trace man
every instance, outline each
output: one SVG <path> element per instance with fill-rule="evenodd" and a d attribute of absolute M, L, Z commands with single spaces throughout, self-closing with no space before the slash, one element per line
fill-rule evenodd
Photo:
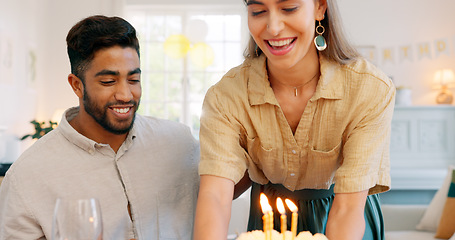
<path fill-rule="evenodd" d="M 141 95 L 139 45 L 135 30 L 127 21 L 117 17 L 91 16 L 77 23 L 68 33 L 67 41 L 72 73 L 68 77 L 68 82 L 79 99 L 79 107 L 71 108 L 66 111 L 58 127 L 44 136 L 20 156 L 9 170 L 0 188 L 0 239 L 51 239 L 53 213 L 56 199 L 60 197 L 85 198 L 96 198 L 100 201 L 103 224 L 103 239 L 191 239 L 198 182 L 197 164 L 199 157 L 199 146 L 187 127 L 178 123 L 136 115 Z"/>

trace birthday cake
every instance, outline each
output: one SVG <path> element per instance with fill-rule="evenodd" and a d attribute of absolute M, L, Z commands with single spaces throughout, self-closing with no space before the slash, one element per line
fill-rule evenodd
<path fill-rule="evenodd" d="M 239 240 L 265 240 L 266 236 L 264 232 L 260 230 L 255 230 L 253 231 L 247 232 L 240 234 L 240 236 L 236 239 Z M 295 240 L 328 240 L 328 238 L 324 235 L 320 233 L 312 234 L 308 231 L 303 231 L 298 234 L 294 239 Z M 273 230 L 271 236 L 271 240 L 292 240 L 292 232 L 290 231 L 286 231 L 285 233 L 285 237 L 284 239 L 282 234 L 275 230 Z"/>

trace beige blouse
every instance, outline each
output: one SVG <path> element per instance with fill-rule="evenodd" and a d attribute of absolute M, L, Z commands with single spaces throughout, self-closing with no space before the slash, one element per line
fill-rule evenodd
<path fill-rule="evenodd" d="M 391 120 L 394 106 L 395 88 L 392 82 L 387 76 L 365 60 L 360 60 L 348 65 L 341 65 L 320 57 L 321 75 L 315 93 L 306 106 L 294 135 L 290 128 L 268 81 L 265 56 L 254 59 L 246 60 L 243 64 L 231 70 L 215 85 L 210 88 L 204 101 L 200 134 L 201 155 L 199 175 L 213 175 L 230 179 L 237 183 L 248 169 L 251 180 L 260 184 L 270 182 L 283 185 L 290 190 L 308 189 L 327 189 L 335 183 L 334 193 L 345 193 L 369 190 L 369 195 L 390 190 L 390 166 L 389 151 Z"/>

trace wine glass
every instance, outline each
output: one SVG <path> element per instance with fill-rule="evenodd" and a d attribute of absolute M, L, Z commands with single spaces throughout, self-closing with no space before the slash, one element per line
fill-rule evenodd
<path fill-rule="evenodd" d="M 52 240 L 101 240 L 103 231 L 100 205 L 98 200 L 94 198 L 85 199 L 63 198 L 58 198 L 55 205 L 52 229 Z"/>

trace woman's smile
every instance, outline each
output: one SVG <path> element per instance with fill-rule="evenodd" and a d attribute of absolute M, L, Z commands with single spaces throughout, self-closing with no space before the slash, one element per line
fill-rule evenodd
<path fill-rule="evenodd" d="M 292 38 L 276 39 L 265 40 L 266 45 L 269 49 L 270 52 L 275 55 L 283 55 L 291 51 L 295 44 L 297 38 L 295 37 Z"/>

